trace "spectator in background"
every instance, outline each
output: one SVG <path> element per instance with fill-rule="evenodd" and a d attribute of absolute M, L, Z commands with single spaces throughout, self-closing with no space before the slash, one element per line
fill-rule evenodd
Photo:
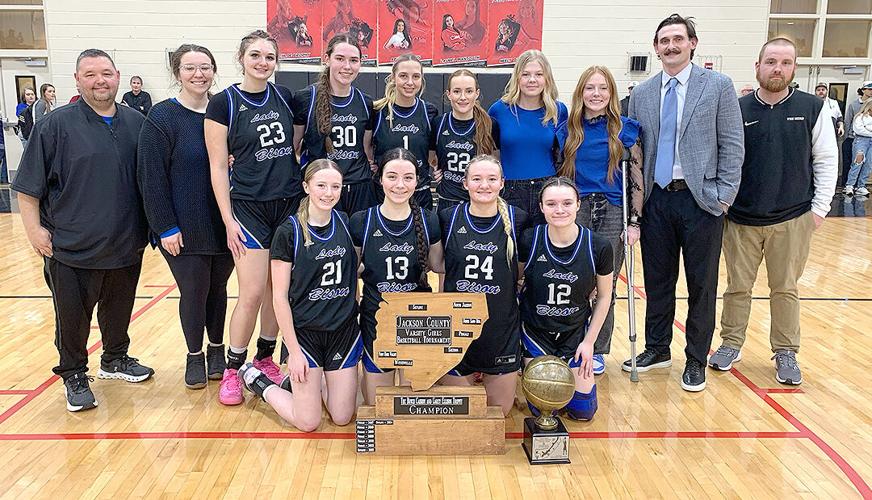
<path fill-rule="evenodd" d="M 46 83 L 40 86 L 40 98 L 34 104 L 34 109 L 33 120 L 34 122 L 38 121 L 54 109 L 56 102 L 56 91 L 53 85 Z"/>
<path fill-rule="evenodd" d="M 16 116 L 18 116 L 29 106 L 33 104 L 36 100 L 36 94 L 34 88 L 29 86 L 25 86 L 21 92 L 20 101 L 16 108 Z"/>
<path fill-rule="evenodd" d="M 750 94 L 754 92 L 754 86 L 750 84 L 745 84 L 740 90 L 740 96 L 745 96 Z"/>
<path fill-rule="evenodd" d="M 142 89 L 143 82 L 140 76 L 131 76 L 130 83 L 131 91 L 125 93 L 122 98 L 122 103 L 134 109 L 144 115 L 147 115 L 152 106 L 152 103 L 150 95 Z"/>
<path fill-rule="evenodd" d="M 848 124 L 846 138 L 842 145 L 843 153 L 842 159 L 843 171 L 842 176 L 843 184 L 847 185 L 847 177 L 850 170 L 850 166 L 853 162 L 853 144 L 855 136 L 852 125 L 856 114 L 858 113 L 862 104 L 872 97 L 872 81 L 865 81 L 858 90 L 859 98 L 849 103 L 846 107 L 844 122 Z"/>
<path fill-rule="evenodd" d="M 824 107 L 832 117 L 834 128 L 838 137 L 844 136 L 844 122 L 841 110 L 837 101 L 828 97 L 828 86 L 824 83 L 818 83 L 815 88 L 815 94 L 824 101 Z"/>
<path fill-rule="evenodd" d="M 638 81 L 631 81 L 628 85 L 628 92 L 627 96 L 620 100 L 621 116 L 628 117 L 628 110 L 629 106 L 630 96 L 634 88 L 638 85 Z"/>

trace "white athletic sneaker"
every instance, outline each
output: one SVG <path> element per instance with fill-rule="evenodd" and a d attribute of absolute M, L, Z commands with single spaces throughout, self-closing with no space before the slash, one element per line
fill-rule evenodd
<path fill-rule="evenodd" d="M 869 194 L 869 190 L 865 187 L 860 187 L 856 189 L 855 194 L 859 196 L 868 196 Z"/>
<path fill-rule="evenodd" d="M 847 196 L 853 196 L 854 192 L 854 187 L 852 186 L 845 186 L 843 192 L 844 195 Z"/>

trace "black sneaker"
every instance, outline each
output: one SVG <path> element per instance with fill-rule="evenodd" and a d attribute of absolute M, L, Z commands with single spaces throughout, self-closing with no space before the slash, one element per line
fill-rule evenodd
<path fill-rule="evenodd" d="M 698 392 L 704 390 L 706 386 L 705 373 L 705 368 L 703 364 L 693 358 L 687 360 L 684 372 L 682 376 L 682 380 L 681 385 L 684 390 L 691 392 Z"/>
<path fill-rule="evenodd" d="M 185 381 L 186 387 L 190 389 L 201 389 L 205 387 L 207 383 L 206 372 L 206 361 L 205 354 L 201 352 L 197 354 L 187 354 L 186 358 Z"/>
<path fill-rule="evenodd" d="M 93 393 L 90 388 L 89 383 L 94 379 L 88 376 L 84 373 L 78 373 L 64 380 L 64 389 L 68 411 L 73 412 L 95 408 L 98 404 Z"/>
<path fill-rule="evenodd" d="M 225 348 L 223 344 L 215 346 L 209 344 L 207 346 L 206 355 L 207 377 L 211 380 L 222 380 L 224 371 L 226 368 L 226 363 Z"/>
<path fill-rule="evenodd" d="M 661 368 L 666 368 L 672 366 L 671 358 L 671 354 L 668 352 L 663 353 L 652 349 L 646 349 L 636 357 L 637 371 L 640 372 L 646 372 L 652 369 Z M 631 360 L 627 360 L 622 365 L 623 371 L 630 372 L 631 370 Z"/>
<path fill-rule="evenodd" d="M 101 360 L 101 366 L 98 372 L 98 378 L 103 379 L 118 379 L 133 383 L 143 382 L 148 379 L 154 374 L 154 370 L 148 367 L 139 364 L 138 359 L 125 355 L 120 358 L 107 362 Z"/>

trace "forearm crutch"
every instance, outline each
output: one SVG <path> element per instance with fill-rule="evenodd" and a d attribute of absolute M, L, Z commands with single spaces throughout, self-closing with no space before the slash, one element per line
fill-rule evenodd
<path fill-rule="evenodd" d="M 630 198 L 628 194 L 628 174 L 630 154 L 628 149 L 625 148 L 621 164 L 623 228 L 622 238 L 628 295 L 628 318 L 629 336 L 631 357 L 630 361 L 631 365 L 630 378 L 631 382 L 638 382 L 638 372 L 636 362 L 636 349 L 635 300 L 634 273 L 634 252 L 633 245 L 628 244 L 629 208 Z"/>

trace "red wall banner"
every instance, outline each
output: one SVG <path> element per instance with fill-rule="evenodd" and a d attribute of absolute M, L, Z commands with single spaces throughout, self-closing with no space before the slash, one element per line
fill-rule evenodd
<path fill-rule="evenodd" d="M 378 60 L 379 64 L 391 64 L 399 55 L 411 53 L 416 54 L 426 66 L 432 63 L 433 55 L 433 0 L 428 0 L 379 0 Z"/>
<path fill-rule="evenodd" d="M 434 44 L 434 57 L 433 64 L 443 66 L 485 66 L 488 52 L 487 19 L 487 0 L 439 0 L 436 4 L 434 14 L 433 32 Z"/>
<path fill-rule="evenodd" d="M 321 36 L 322 14 L 322 9 L 320 4 L 311 0 L 267 0 L 267 30 L 278 43 L 279 47 L 279 59 L 298 62 L 313 63 L 319 62 L 323 51 L 323 45 Z"/>
<path fill-rule="evenodd" d="M 527 50 L 534 49 L 541 50 L 542 40 L 542 14 L 544 0 L 489 0 L 488 28 L 489 38 L 488 66 L 499 66 L 512 65 L 520 54 Z"/>
<path fill-rule="evenodd" d="M 391 64 L 399 55 L 410 53 L 418 55 L 424 63 L 442 66 L 511 66 L 521 53 L 530 49 L 541 49 L 544 0 L 267 0 L 267 29 L 278 42 L 281 60 L 310 63 L 319 63 L 328 40 L 337 33 L 347 32 L 356 37 L 361 46 L 364 65 Z"/>

